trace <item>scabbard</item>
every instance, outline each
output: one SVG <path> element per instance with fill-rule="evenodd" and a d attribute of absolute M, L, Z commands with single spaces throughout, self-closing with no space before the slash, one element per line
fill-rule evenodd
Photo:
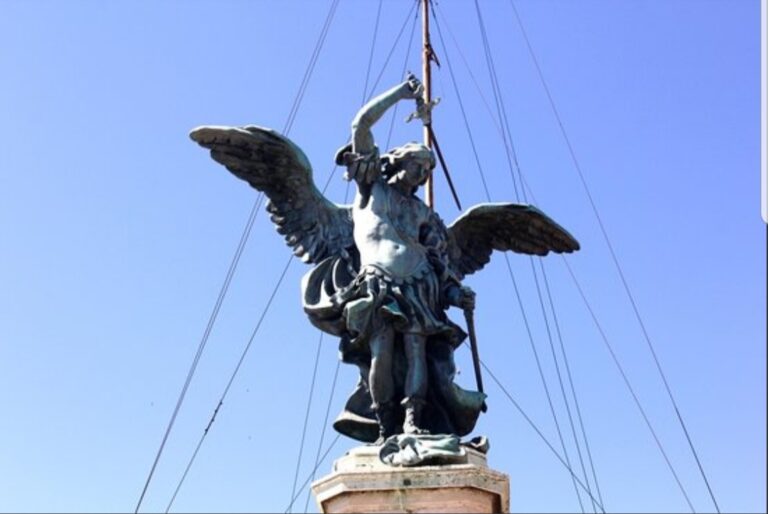
<path fill-rule="evenodd" d="M 472 310 L 466 309 L 464 313 L 470 341 L 470 345 L 477 386 L 479 392 L 484 393 L 481 371 L 481 368 L 477 340 L 475 331 L 474 314 Z M 485 412 L 487 408 L 484 402 L 482 411 Z"/>

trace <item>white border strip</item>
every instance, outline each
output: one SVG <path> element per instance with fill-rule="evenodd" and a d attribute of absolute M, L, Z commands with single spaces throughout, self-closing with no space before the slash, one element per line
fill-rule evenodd
<path fill-rule="evenodd" d="M 768 63 L 766 62 L 768 58 L 768 0 L 761 0 L 761 113 L 761 212 L 763 220 L 768 224 L 768 68 Z"/>

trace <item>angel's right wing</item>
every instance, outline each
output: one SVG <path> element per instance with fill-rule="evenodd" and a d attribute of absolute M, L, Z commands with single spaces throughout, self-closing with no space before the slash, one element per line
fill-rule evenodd
<path fill-rule="evenodd" d="M 267 209 L 280 234 L 284 235 L 286 242 L 304 262 L 318 263 L 327 257 L 339 255 L 341 251 L 354 245 L 351 209 L 331 202 L 318 191 L 312 179 L 312 171 L 308 159 L 298 146 L 285 137 L 270 129 L 255 126 L 237 127 L 204 126 L 194 129 L 189 136 L 200 145 L 211 150 L 212 158 L 223 165 L 237 177 L 246 181 L 269 198 Z"/>

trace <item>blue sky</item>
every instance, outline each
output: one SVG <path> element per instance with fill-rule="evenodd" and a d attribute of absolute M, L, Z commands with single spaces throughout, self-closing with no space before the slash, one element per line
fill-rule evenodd
<path fill-rule="evenodd" d="M 256 194 L 188 140 L 189 129 L 202 124 L 284 126 L 330 1 L 28 2 L 3 0 L 0 11 L 0 239 L 0 404 L 6 409 L 0 429 L 0 511 L 133 511 Z M 521 1 L 516 3 L 589 186 L 722 510 L 760 512 L 766 504 L 766 233 L 759 207 L 759 1 Z M 507 0 L 481 2 L 520 164 L 539 206 L 581 240 L 582 250 L 568 259 L 697 511 L 713 511 L 711 502 L 678 424 Z M 298 281 L 307 268 L 294 262 L 173 507 L 178 511 L 284 511 L 290 496 L 318 337 L 301 312 Z M 559 256 L 544 260 L 606 509 L 619 512 L 687 512 L 687 505 L 643 422 Z M 146 511 L 164 510 L 290 253 L 262 212 L 256 224 L 143 506 Z M 481 89 L 480 95 L 452 42 L 445 51 L 433 36 L 443 67 L 435 72 L 436 130 L 465 207 L 485 200 L 445 63 L 452 62 L 494 201 L 515 201 L 501 139 L 481 99 L 492 95 L 472 3 L 440 1 L 437 6 L 457 38 Z M 317 182 L 324 183 L 362 97 L 377 2 L 342 0 L 290 134 L 312 161 Z M 558 439 L 503 257 L 496 255 L 489 266 L 466 281 L 478 294 L 477 325 L 482 357 L 542 432 L 559 449 Z M 491 439 L 490 465 L 511 475 L 513 511 L 579 511 L 569 474 L 488 377 L 489 410 L 476 429 Z M 572 460 L 576 458 L 527 256 L 509 256 Z M 311 473 L 336 362 L 336 341 L 322 342 L 316 390 L 299 482 Z M 386 0 L 373 61 L 371 83 L 381 68 L 411 1 Z M 407 45 L 403 39 L 383 73 L 378 91 L 400 81 Z M 334 418 L 355 381 L 355 370 L 342 365 L 331 411 Z M 400 107 L 391 144 L 419 138 L 419 127 L 402 123 L 407 107 Z M 440 179 L 436 204 L 446 222 L 459 215 Z M 471 360 L 458 351 L 459 383 L 473 384 Z M 345 186 L 337 171 L 327 192 L 332 201 L 343 202 Z M 420 70 L 416 40 L 406 68 Z M 331 452 L 334 457 L 355 444 L 343 438 Z M 381 146 L 386 141 L 387 118 L 375 134 Z"/>

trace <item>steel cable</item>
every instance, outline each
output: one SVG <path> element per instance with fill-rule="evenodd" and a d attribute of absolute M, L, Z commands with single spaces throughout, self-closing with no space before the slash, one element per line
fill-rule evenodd
<path fill-rule="evenodd" d="M 320 458 L 317 464 L 311 472 L 311 473 L 299 488 L 295 496 L 291 500 L 288 506 L 284 512 L 287 514 L 290 510 L 298 497 L 303 491 L 306 486 L 307 486 L 319 467 L 335 445 L 342 435 L 338 433 L 335 437 L 331 442 L 326 450 Z"/>
<path fill-rule="evenodd" d="M 315 359 L 314 366 L 308 398 L 296 465 L 291 494 L 292 499 L 296 492 L 296 487 L 302 459 L 310 411 L 313 397 L 323 338 L 323 333 L 321 330 L 318 342 L 318 347 Z M 361 103 L 365 101 L 365 96 L 368 86 L 378 30 L 380 21 L 382 4 L 383 0 L 379 0 L 377 12 L 375 20 L 371 45 L 368 58 Z M 344 203 L 347 203 L 349 191 L 349 181 L 346 188 Z M 333 389 L 330 395 L 333 396 Z M 324 433 L 325 427 L 322 428 Z"/>
<path fill-rule="evenodd" d="M 294 120 L 303 99 L 307 87 L 337 8 L 340 0 L 333 0 L 330 7 L 298 91 L 295 97 L 283 132 L 287 135 L 290 131 Z M 293 255 L 286 265 L 280 278 L 254 331 L 216 408 L 194 451 L 167 507 L 165 512 L 169 511 L 189 471 L 212 424 L 235 377 L 277 291 L 293 258 Z M 182 396 L 175 410 L 153 467 L 135 511 L 138 512 L 161 453 L 183 398 Z M 248 238 L 256 216 L 252 214 L 241 239 L 243 248 Z M 263 194 L 260 193 L 251 212 L 257 212 L 263 200 Z M 239 245 L 235 265 L 235 269 L 243 250 Z M 194 364 L 195 369 L 203 349 L 199 349 Z M 184 396 L 188 387 L 186 382 L 182 392 Z M 194 373 L 194 369 L 192 369 L 188 378 L 189 382 Z M 229 273 L 227 278 L 231 283 L 231 277 Z M 210 334 L 208 327 L 205 333 Z M 212 322 L 208 323 L 212 329 Z"/>
<path fill-rule="evenodd" d="M 414 39 L 415 29 L 417 25 L 418 17 L 418 12 L 416 12 L 414 16 L 408 40 L 408 45 L 405 54 L 402 70 L 400 76 L 404 78 L 407 68 L 408 60 Z M 387 139 L 385 144 L 385 148 L 389 148 L 397 114 L 399 103 L 395 103 L 390 119 L 390 123 L 388 131 Z"/>
<path fill-rule="evenodd" d="M 499 86 L 494 63 L 490 48 L 486 31 L 479 5 L 478 0 L 474 0 L 474 3 L 480 29 L 482 44 L 491 82 L 492 90 L 499 119 L 502 126 L 509 125 L 505 123 L 506 111 L 504 107 L 503 100 Z M 521 197 L 514 174 L 513 158 L 516 160 L 516 155 L 511 147 L 511 143 L 508 139 L 508 134 L 502 130 L 502 136 L 505 152 L 513 183 L 516 199 L 519 203 Z"/>
<path fill-rule="evenodd" d="M 685 436 L 712 501 L 718 513 L 720 513 L 720 509 L 708 479 L 680 411 L 658 357 L 635 300 L 619 262 L 616 254 L 583 173 L 549 88 L 538 60 L 529 39 L 514 1 L 510 0 L 510 4 L 539 77 L 567 147 L 600 229 L 631 305 L 655 364 L 674 409 L 676 416 Z"/>
<path fill-rule="evenodd" d="M 322 428 L 314 463 L 313 469 L 310 475 L 309 482 L 314 481 L 316 471 L 321 463 L 321 452 L 330 415 L 330 412 L 336 388 L 337 380 L 340 368 L 341 360 L 337 360 L 330 391 L 324 419 L 322 424 Z M 307 512 L 311 491 L 308 489 L 303 512 Z M 289 510 L 292 506 L 293 502 L 289 506 Z"/>
<path fill-rule="evenodd" d="M 579 402 L 576 394 L 571 371 L 556 311 L 544 265 L 543 259 L 538 259 L 548 300 L 552 314 L 560 349 L 562 353 L 570 388 L 573 398 L 578 421 L 580 426 L 581 434 L 583 438 L 588 459 L 597 494 L 601 504 L 604 504 L 595 469 L 588 438 L 584 425 L 583 419 Z"/>
<path fill-rule="evenodd" d="M 514 143 L 501 89 L 499 82 L 487 32 L 477 0 L 475 0 L 475 5 L 487 63 L 492 83 L 499 118 L 502 124 L 502 135 L 504 140 L 509 142 L 509 152 L 511 149 L 512 163 L 508 158 L 509 169 L 515 191 L 517 193 L 515 174 L 516 169 L 523 201 L 527 203 L 527 197 L 524 186 L 522 172 Z M 575 426 L 568 397 L 565 390 L 561 371 L 554 345 L 549 319 L 544 303 L 543 296 L 532 255 L 529 259 L 544 322 L 558 381 L 565 406 L 568 419 L 582 472 L 587 486 L 591 488 Z M 593 501 L 592 508 L 596 513 L 596 506 Z"/>
<path fill-rule="evenodd" d="M 480 364 L 513 405 L 554 455 L 568 471 L 573 479 L 598 506 L 604 513 L 605 511 L 601 503 L 593 497 L 590 491 L 573 471 L 571 467 L 566 462 L 544 435 L 541 431 L 512 396 L 496 376 L 485 363 L 484 361 L 480 360 Z"/>
<path fill-rule="evenodd" d="M 384 63 L 371 89 L 366 96 L 366 98 L 370 98 L 378 85 L 394 52 L 398 43 L 404 32 L 410 17 L 418 4 L 418 0 L 413 0 L 411 8 L 405 18 L 396 36 L 393 44 L 385 59 Z"/>
<path fill-rule="evenodd" d="M 288 116 L 283 131 L 286 136 L 291 129 L 307 88 L 326 38 L 340 0 L 333 0 L 328 12 L 319 36 L 314 48 L 308 64 Z"/>
<path fill-rule="evenodd" d="M 260 328 L 279 289 L 295 256 L 291 255 L 283 269 L 275 286 L 272 291 L 253 331 L 232 373 L 212 415 L 200 439 L 192 456 L 189 461 L 169 503 L 166 508 L 165 512 L 168 513 L 196 458 L 201 446 L 218 414 L 231 387 Z"/>
<path fill-rule="evenodd" d="M 264 197 L 261 193 L 254 202 L 239 242 L 230 264 L 213 309 L 210 315 L 196 352 L 166 429 L 141 493 L 134 512 L 138 513 L 164 449 L 188 390 L 203 352 L 205 348 L 229 287 L 258 213 L 263 202 Z"/>
<path fill-rule="evenodd" d="M 290 257 L 276 285 L 245 348 L 242 353 L 235 369 L 231 376 L 222 396 L 187 465 L 184 473 L 166 509 L 166 513 L 169 511 L 206 437 L 212 424 L 215 419 L 232 384 L 247 354 L 277 292 L 294 257 Z M 321 41 L 315 48 L 321 48 L 327 34 L 329 26 L 339 0 L 335 0 L 330 9 L 329 15 L 321 33 Z M 385 68 L 407 23 L 407 18 L 394 44 L 372 89 L 376 87 L 383 74 Z M 316 49 L 310 62 L 309 77 L 310 77 L 320 51 Z M 297 109 L 291 109 L 291 118 L 286 125 L 286 132 L 290 131 Z M 324 194 L 338 166 L 335 166 L 329 176 L 322 190 Z M 306 90 L 306 84 L 303 84 L 298 93 L 299 104 Z M 294 496 L 291 505 L 296 500 Z"/>
<path fill-rule="evenodd" d="M 552 414 L 558 436 L 568 468 L 571 469 L 571 464 L 570 460 L 557 416 L 554 407 L 550 392 L 545 377 L 538 353 L 533 338 L 530 326 L 523 305 L 522 298 L 509 261 L 508 255 L 504 252 L 505 263 L 511 279 L 516 298 L 520 307 L 524 323 L 532 351 L 535 359 L 538 372 L 544 388 L 551 414 Z M 584 512 L 584 507 L 575 479 L 575 474 L 571 471 L 574 486 L 582 512 Z"/>
<path fill-rule="evenodd" d="M 696 512 L 680 480 L 665 451 L 640 402 L 638 397 L 630 383 L 628 378 L 615 353 L 603 329 L 586 298 L 583 290 L 576 278 L 566 258 L 562 258 L 569 273 L 597 328 L 599 333 L 622 377 L 626 386 L 631 394 L 657 445 L 672 474 L 686 500 L 691 511 Z"/>
<path fill-rule="evenodd" d="M 309 393 L 300 442 L 299 449 L 292 487 L 291 497 L 292 499 L 296 491 L 296 487 L 302 458 L 309 418 L 315 386 L 319 361 L 324 333 L 321 331 L 318 341 L 317 350 L 315 358 Z"/>
<path fill-rule="evenodd" d="M 505 260 L 520 308 L 539 372 L 558 435 L 564 454 L 566 462 L 570 469 L 570 460 L 551 396 L 529 325 L 517 284 L 507 254 Z M 446 53 L 445 57 L 448 64 L 452 81 L 460 106 L 466 129 L 470 136 L 470 140 L 487 199 L 491 202 L 491 197 L 489 191 L 469 127 L 467 118 L 449 59 L 444 39 L 439 24 L 436 19 L 436 25 L 441 43 Z M 478 19 L 480 23 L 486 57 L 500 119 L 504 119 L 503 108 L 501 101 L 499 88 L 491 55 L 490 55 L 481 15 L 477 6 Z M 581 453 L 578 447 L 578 440 L 575 436 L 575 430 L 559 370 L 559 366 L 556 359 L 555 364 L 567 409 L 579 456 L 581 458 Z M 543 300 L 540 289 L 537 289 L 552 352 L 554 358 L 555 356 L 554 345 L 552 341 L 548 318 L 543 307 Z M 514 182 L 514 170 L 510 156 L 514 156 L 514 162 L 517 163 L 516 155 L 510 149 L 505 135 L 504 141 L 511 173 Z M 584 512 L 583 503 L 575 479 L 573 485 L 582 512 Z M 531 258 L 531 264 L 535 279 L 538 287 L 533 260 Z M 584 469 L 585 480 L 589 484 L 585 470 Z M 515 185 L 516 195 L 519 199 L 519 194 Z M 583 460 L 581 460 L 582 468 L 584 470 Z M 511 133 L 508 138 L 511 140 Z"/>

